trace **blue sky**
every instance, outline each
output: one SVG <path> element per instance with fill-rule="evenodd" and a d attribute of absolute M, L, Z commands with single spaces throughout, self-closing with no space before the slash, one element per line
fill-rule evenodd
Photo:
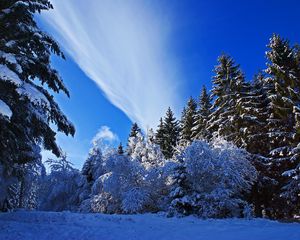
<path fill-rule="evenodd" d="M 92 140 L 97 133 L 114 144 L 121 140 L 125 145 L 132 121 L 138 121 L 143 128 L 156 126 L 159 118 L 170 104 L 178 115 L 189 96 L 197 98 L 203 84 L 211 88 L 212 71 L 218 56 L 223 52 L 230 54 L 241 66 L 249 80 L 259 69 L 264 69 L 266 45 L 272 33 L 278 33 L 292 42 L 300 42 L 300 26 L 299 22 L 300 2 L 295 0 L 280 1 L 276 0 L 259 1 L 255 0 L 226 0 L 202 1 L 198 0 L 172 1 L 129 0 L 125 1 L 91 0 L 53 0 L 55 10 L 43 15 L 38 20 L 41 26 L 59 41 L 67 56 L 67 62 L 53 57 L 53 66 L 59 71 L 71 93 L 71 99 L 61 95 L 55 97 L 63 110 L 75 125 L 77 131 L 74 139 L 58 135 L 58 141 L 67 153 L 75 166 L 80 167 L 88 153 Z M 107 133 L 111 131 L 114 135 L 102 134 L 104 129 Z"/>

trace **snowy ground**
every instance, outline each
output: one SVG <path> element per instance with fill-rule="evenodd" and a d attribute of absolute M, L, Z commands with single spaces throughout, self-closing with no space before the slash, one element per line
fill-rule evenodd
<path fill-rule="evenodd" d="M 164 216 L 148 214 L 144 215 L 114 215 L 92 214 L 80 214 L 64 212 L 60 213 L 33 212 L 19 211 L 17 212 L 0 214 L 0 240 L 9 239 L 16 240 L 21 239 L 40 240 L 49 239 L 53 240 L 60 239 L 78 239 L 82 240 L 86 239 L 90 240 L 97 239 L 101 240 L 130 239 L 143 239 L 166 240 L 170 239 L 174 240 L 178 239 L 182 240 L 186 239 L 219 240 L 300 240 L 300 224 L 296 223 L 280 223 L 261 219 L 251 220 L 230 219 L 226 220 L 200 220 L 192 217 L 180 218 L 165 218 Z"/>

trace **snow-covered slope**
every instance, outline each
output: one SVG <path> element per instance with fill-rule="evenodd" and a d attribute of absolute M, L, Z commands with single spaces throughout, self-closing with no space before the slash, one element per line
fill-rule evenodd
<path fill-rule="evenodd" d="M 296 223 L 292 223 L 286 224 L 262 219 L 248 220 L 235 219 L 219 220 L 201 220 L 193 217 L 179 218 L 165 218 L 164 216 L 151 214 L 139 215 L 114 215 L 92 214 L 84 214 L 64 212 L 59 213 L 49 212 L 34 212 L 19 211 L 11 213 L 4 213 L 0 214 L 0 239 L 9 239 L 16 240 L 21 239 L 40 240 L 49 239 L 53 240 L 60 239 L 78 239 L 82 240 L 86 239 L 113 240 L 141 239 L 146 240 L 150 239 L 159 240 L 178 239 L 182 240 L 186 239 L 217 240 L 266 240 L 270 239 L 275 240 L 296 240 L 300 239 L 300 224 Z"/>

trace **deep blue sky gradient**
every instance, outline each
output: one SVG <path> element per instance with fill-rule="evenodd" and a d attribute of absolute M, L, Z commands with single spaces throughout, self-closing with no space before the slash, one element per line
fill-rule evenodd
<path fill-rule="evenodd" d="M 175 28 L 172 34 L 173 43 L 170 47 L 174 53 L 183 73 L 185 83 L 184 96 L 187 100 L 189 96 L 198 97 L 200 91 L 203 84 L 210 88 L 211 84 L 212 71 L 218 56 L 223 52 L 231 55 L 240 65 L 249 80 L 259 70 L 265 68 L 265 53 L 268 40 L 273 33 L 278 33 L 282 36 L 290 39 L 291 43 L 300 42 L 300 1 L 294 0 L 266 0 L 229 0 L 199 1 L 195 0 L 175 1 L 164 0 L 161 4 L 162 10 L 172 14 L 172 20 L 175 24 Z M 53 58 L 53 65 L 59 71 L 71 93 L 70 100 L 63 96 L 55 97 L 63 110 L 74 123 L 77 130 L 75 138 L 82 149 L 82 154 L 87 154 L 90 146 L 90 142 L 100 126 L 105 125 L 109 126 L 113 132 L 117 133 L 121 141 L 125 144 L 130 129 L 131 123 L 124 113 L 111 105 L 94 82 L 87 78 L 70 58 L 64 61 Z M 72 160 L 77 167 L 82 165 L 82 158 L 73 159 Z M 66 150 L 70 149 L 69 145 Z"/>

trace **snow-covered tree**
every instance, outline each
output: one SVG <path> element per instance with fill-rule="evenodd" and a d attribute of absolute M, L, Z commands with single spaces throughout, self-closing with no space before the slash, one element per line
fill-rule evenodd
<path fill-rule="evenodd" d="M 203 86 L 199 101 L 199 108 L 197 112 L 195 121 L 195 125 L 193 129 L 193 140 L 207 139 L 211 138 L 210 133 L 207 129 L 206 125 L 209 119 L 209 117 L 212 112 L 212 110 L 211 97 L 207 91 L 205 86 Z"/>
<path fill-rule="evenodd" d="M 75 131 L 73 126 L 62 112 L 53 97 L 51 91 L 58 93 L 63 92 L 69 96 L 69 93 L 57 71 L 51 67 L 51 62 L 50 55 L 54 54 L 60 57 L 64 57 L 57 43 L 48 35 L 39 29 L 35 21 L 34 14 L 45 10 L 49 10 L 53 7 L 48 0 L 30 0 L 26 1 L 10 0 L 3 0 L 0 4 L 0 103 L 1 107 L 0 113 L 0 160 L 6 179 L 14 173 L 19 164 L 24 164 L 36 161 L 31 155 L 39 145 L 59 156 L 60 151 L 56 143 L 55 132 L 51 126 L 56 126 L 58 131 L 73 135 Z"/>
<path fill-rule="evenodd" d="M 165 158 L 169 159 L 172 158 L 176 146 L 179 139 L 179 132 L 180 128 L 179 127 L 179 123 L 176 119 L 170 107 L 169 107 L 160 129 L 158 129 L 157 136 L 157 143 L 159 144 L 162 151 L 165 157 Z"/>
<path fill-rule="evenodd" d="M 256 178 L 256 171 L 247 158 L 247 153 L 243 150 L 223 140 L 217 139 L 210 145 L 203 141 L 194 141 L 183 153 L 184 165 L 179 165 L 175 174 L 177 179 L 174 186 L 178 185 L 171 193 L 175 201 L 172 205 L 177 206 L 179 213 L 192 213 L 207 218 L 214 218 L 239 216 L 244 216 L 243 211 L 248 208 L 248 204 L 245 200 L 244 194 L 250 191 L 252 185 Z"/>
<path fill-rule="evenodd" d="M 6 211 L 17 208 L 32 209 L 36 209 L 38 204 L 38 193 L 39 189 L 40 181 L 45 172 L 44 166 L 41 160 L 40 149 L 37 145 L 35 151 L 31 152 L 32 159 L 34 159 L 34 161 L 27 163 L 15 165 L 13 169 L 13 173 L 8 174 L 0 164 L 0 189 L 1 187 L 0 196 L 0 208 L 2 211 Z"/>
<path fill-rule="evenodd" d="M 164 119 L 160 118 L 159 125 L 158 124 L 157 129 L 155 135 L 155 143 L 159 145 L 161 147 L 163 146 L 164 142 L 164 127 L 163 120 Z"/>
<path fill-rule="evenodd" d="M 121 142 L 118 147 L 118 152 L 120 155 L 124 154 L 123 146 Z"/>
<path fill-rule="evenodd" d="M 83 184 L 81 185 L 79 198 L 80 204 L 79 211 L 84 212 L 90 212 L 91 210 L 91 200 L 93 196 L 99 193 L 98 185 L 99 181 L 99 177 L 105 173 L 105 170 L 103 164 L 103 159 L 104 157 L 102 152 L 100 148 L 101 146 L 97 144 L 97 141 L 93 143 L 93 146 L 90 151 L 87 159 L 84 163 L 82 168 L 81 173 L 84 178 Z"/>
<path fill-rule="evenodd" d="M 273 35 L 268 46 L 269 48 L 266 54 L 268 60 L 266 72 L 267 76 L 265 79 L 266 84 L 269 84 L 268 97 L 270 100 L 268 105 L 269 115 L 267 120 L 268 126 L 268 134 L 270 137 L 270 158 L 272 159 L 270 169 L 273 178 L 277 181 L 272 198 L 270 200 L 272 204 L 272 217 L 288 217 L 289 211 L 287 212 L 283 211 L 282 206 L 286 204 L 285 199 L 280 197 L 280 192 L 285 185 L 288 180 L 288 175 L 283 173 L 296 167 L 298 165 L 294 160 L 292 152 L 299 142 L 299 130 L 297 130 L 297 109 L 299 109 L 300 103 L 300 72 L 299 49 L 295 46 L 290 46 L 289 42 L 277 35 Z"/>
<path fill-rule="evenodd" d="M 283 190 L 281 197 L 287 200 L 284 209 L 286 212 L 286 216 L 290 217 L 294 217 L 294 215 L 298 214 L 300 210 L 300 142 L 291 152 L 292 156 L 290 160 L 293 161 L 295 167 L 286 171 L 282 174 L 283 176 L 288 178 L 288 180 L 282 190 Z"/>
<path fill-rule="evenodd" d="M 149 202 L 148 194 L 145 190 L 145 182 L 143 178 L 143 170 L 142 166 L 138 160 L 132 159 L 128 156 L 124 155 L 120 155 L 116 152 L 112 152 L 106 155 L 104 165 L 107 172 L 100 177 L 99 188 L 99 194 L 95 196 L 92 200 L 93 211 L 95 211 L 97 206 L 96 201 L 100 204 L 107 203 L 107 206 L 102 206 L 97 208 L 105 209 L 109 209 L 111 202 L 114 202 L 116 208 L 109 211 L 116 213 L 118 211 L 132 213 L 141 212 Z M 104 202 L 103 196 L 106 200 Z M 136 196 L 136 199 L 133 197 Z"/>
<path fill-rule="evenodd" d="M 238 99 L 242 98 L 243 96 L 245 82 L 244 75 L 240 69 L 239 65 L 236 65 L 233 59 L 227 55 L 221 55 L 218 59 L 219 65 L 216 66 L 214 71 L 216 75 L 213 78 L 213 84 L 212 95 L 215 99 L 213 106 L 214 111 L 210 114 L 208 123 L 207 124 L 207 129 L 211 132 L 220 137 L 223 137 L 227 140 L 237 143 L 239 138 L 240 124 L 240 116 L 237 110 L 237 103 Z"/>
<path fill-rule="evenodd" d="M 75 211 L 79 206 L 79 191 L 83 180 L 79 170 L 73 168 L 72 163 L 68 161 L 65 153 L 62 153 L 60 159 L 49 159 L 45 162 L 49 165 L 51 172 L 46 175 L 42 181 L 40 192 L 40 202 L 39 209 L 43 210 L 52 211 L 57 211 L 70 210 Z"/>
<path fill-rule="evenodd" d="M 134 159 L 138 161 L 147 169 L 152 168 L 150 167 L 162 166 L 165 160 L 160 148 L 160 146 L 155 143 L 155 135 L 152 129 L 149 129 L 145 138 L 141 133 L 138 133 L 136 137 L 131 137 L 129 140 L 128 146 L 132 149 L 131 152 L 132 152 L 130 156 Z"/>
<path fill-rule="evenodd" d="M 197 104 L 195 100 L 191 97 L 188 102 L 183 112 L 180 123 L 180 134 L 179 141 L 184 144 L 186 143 L 190 143 L 192 141 L 193 131 L 194 128 L 196 123 L 197 108 Z"/>
<path fill-rule="evenodd" d="M 140 134 L 142 133 L 140 128 L 139 127 L 137 123 L 133 123 L 132 127 L 131 128 L 128 140 L 127 147 L 127 152 L 130 156 L 132 152 L 131 146 L 132 147 L 133 147 L 132 144 L 132 142 L 130 147 L 130 139 L 134 138 L 138 135 L 137 134 L 141 133 Z"/>
<path fill-rule="evenodd" d="M 181 153 L 176 156 L 177 164 L 171 175 L 172 184 L 171 182 L 171 190 L 169 195 L 170 201 L 170 205 L 168 209 L 168 216 L 183 216 L 195 213 L 195 203 L 192 195 L 193 191 L 191 185 L 188 181 L 187 177 L 186 164 L 184 160 L 183 153 Z"/>

